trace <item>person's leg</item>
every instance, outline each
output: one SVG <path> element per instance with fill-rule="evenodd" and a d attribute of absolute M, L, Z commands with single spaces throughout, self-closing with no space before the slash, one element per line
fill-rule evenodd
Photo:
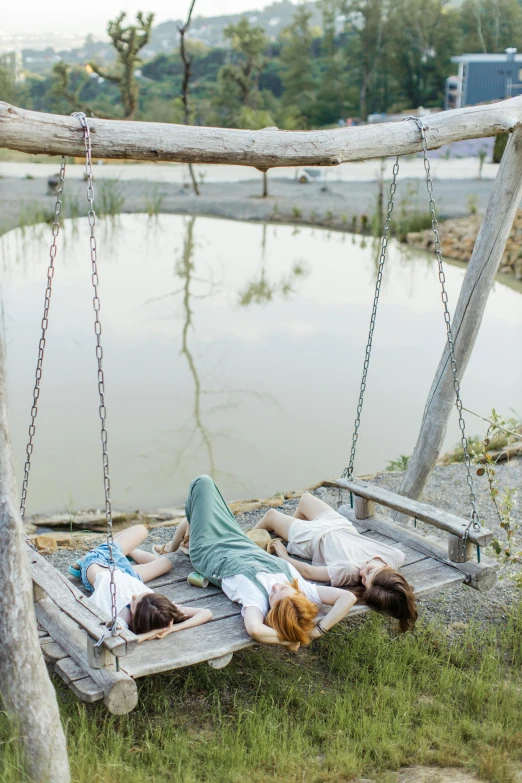
<path fill-rule="evenodd" d="M 150 581 L 170 571 L 172 567 L 172 563 L 167 557 L 160 557 L 158 558 L 151 555 L 152 561 L 142 563 L 135 566 L 134 570 L 141 578 L 145 582 Z"/>
<path fill-rule="evenodd" d="M 262 519 L 254 526 L 254 529 L 264 529 L 275 533 L 287 541 L 289 540 L 289 531 L 291 526 L 295 519 L 295 517 L 288 516 L 274 509 L 269 509 Z"/>
<path fill-rule="evenodd" d="M 114 536 L 114 540 L 119 545 L 124 555 L 127 556 L 143 542 L 148 537 L 148 530 L 144 525 L 136 524 L 118 533 Z"/>
<path fill-rule="evenodd" d="M 167 554 L 176 552 L 190 532 L 188 521 L 184 518 L 178 525 L 171 541 L 166 543 L 163 545 L 154 545 L 153 550 L 159 555 Z"/>
<path fill-rule="evenodd" d="M 301 496 L 298 506 L 294 515 L 295 518 L 305 520 L 313 520 L 326 511 L 330 512 L 334 510 L 330 505 L 311 494 L 307 492 Z"/>
<path fill-rule="evenodd" d="M 134 549 L 129 554 L 130 558 L 131 556 L 137 565 L 149 563 L 157 559 L 155 555 L 150 552 L 145 551 L 140 549 Z"/>

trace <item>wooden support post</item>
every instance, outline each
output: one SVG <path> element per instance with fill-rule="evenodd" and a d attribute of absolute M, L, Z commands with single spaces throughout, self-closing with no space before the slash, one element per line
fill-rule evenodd
<path fill-rule="evenodd" d="M 464 538 L 450 534 L 448 537 L 448 557 L 452 562 L 463 563 L 472 560 L 474 556 L 474 548 L 472 543 L 468 541 L 464 542 Z"/>
<path fill-rule="evenodd" d="M 108 649 L 102 645 L 96 648 L 95 645 L 97 640 L 87 634 L 87 656 L 88 664 L 91 668 L 100 669 L 110 667 L 115 665 L 115 659 Z"/>
<path fill-rule="evenodd" d="M 374 516 L 375 512 L 375 503 L 372 501 L 357 495 L 354 495 L 354 505 L 355 517 L 359 520 L 363 520 L 368 518 Z"/>
<path fill-rule="evenodd" d="M 19 743 L 21 755 L 24 759 L 24 777 L 37 781 L 52 781 L 56 783 L 69 783 L 70 777 L 65 736 L 62 728 L 56 695 L 41 652 L 34 609 L 32 587 L 16 490 L 7 413 L 7 397 L 4 379 L 4 360 L 2 339 L 0 334 L 0 609 L 0 695 L 4 709 L 13 726 L 13 742 Z M 13 776 L 17 775 L 18 770 L 13 770 Z"/>
<path fill-rule="evenodd" d="M 217 669 L 221 669 L 227 666 L 231 661 L 233 657 L 233 653 L 230 653 L 223 656 L 216 658 L 208 660 L 208 664 L 213 668 L 217 670 Z"/>
<path fill-rule="evenodd" d="M 489 202 L 464 279 L 452 323 L 452 328 L 459 379 L 462 380 L 477 337 L 486 305 L 522 196 L 522 127 L 516 126 L 501 162 Z M 446 345 L 429 393 L 417 442 L 401 485 L 400 493 L 414 499 L 420 497 L 438 457 L 445 435 L 449 418 L 454 406 L 455 396 L 452 370 Z"/>

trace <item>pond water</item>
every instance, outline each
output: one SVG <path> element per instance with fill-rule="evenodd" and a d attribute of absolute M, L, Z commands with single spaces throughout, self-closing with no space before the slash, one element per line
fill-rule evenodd
<path fill-rule="evenodd" d="M 202 217 L 123 215 L 115 220 L 99 220 L 97 231 L 112 496 L 114 508 L 155 508 L 182 501 L 191 478 L 200 473 L 212 473 L 228 498 L 267 496 L 340 474 L 348 458 L 376 273 L 376 247 L 365 238 L 309 228 L 234 222 Z M 88 232 L 84 221 L 67 221 L 60 235 L 27 513 L 103 507 L 103 496 Z M 409 251 L 392 241 L 384 279 L 355 467 L 358 474 L 382 469 L 388 461 L 413 451 L 425 401 L 446 338 L 435 259 Z M 18 480 L 21 484 L 49 248 L 49 227 L 10 232 L 1 239 L 1 319 L 5 345 L 11 429 Z M 522 369 L 519 356 L 522 337 L 521 293 L 497 282 L 491 294 L 480 334 L 462 386 L 463 405 L 486 416 L 493 406 L 508 414 L 513 407 L 521 413 Z M 448 264 L 447 282 L 451 306 L 456 302 L 465 269 Z M 458 424 L 453 415 L 445 444 L 450 448 L 458 439 Z M 468 414 L 467 421 L 470 433 L 484 432 L 482 424 Z"/>

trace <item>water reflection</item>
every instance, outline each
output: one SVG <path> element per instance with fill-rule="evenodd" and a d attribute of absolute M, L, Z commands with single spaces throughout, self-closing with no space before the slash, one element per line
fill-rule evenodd
<path fill-rule="evenodd" d="M 123 215 L 114 220 L 97 221 L 112 488 L 115 507 L 154 507 L 181 501 L 192 476 L 206 471 L 218 478 L 227 497 L 267 496 L 277 491 L 306 486 L 342 470 L 348 455 L 375 282 L 377 248 L 371 239 L 303 227 L 252 224 L 200 217 Z M 102 504 L 88 226 L 80 220 L 67 222 L 60 237 L 28 511 L 63 509 L 71 496 L 76 509 Z M 391 241 L 383 284 L 355 470 L 366 473 L 413 449 L 424 404 L 445 340 L 436 263 L 430 254 L 416 253 Z M 0 326 L 8 344 L 7 368 L 13 447 L 21 475 L 49 249 L 49 228 L 44 231 L 11 232 L 3 238 Z M 478 411 L 516 407 L 522 388 L 522 369 L 514 360 L 522 338 L 521 294 L 498 284 L 490 298 L 479 338 L 462 386 L 465 406 Z M 447 278 L 451 306 L 456 303 L 465 269 L 448 265 Z M 448 446 L 459 438 L 456 419 L 448 427 Z M 498 372 L 484 373 L 484 366 L 501 367 L 502 384 Z"/>

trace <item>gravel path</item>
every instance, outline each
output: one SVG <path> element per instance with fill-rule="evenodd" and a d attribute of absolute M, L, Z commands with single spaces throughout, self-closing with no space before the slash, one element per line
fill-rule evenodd
<path fill-rule="evenodd" d="M 419 600 L 420 616 L 427 620 L 437 618 L 447 626 L 450 633 L 458 632 L 474 617 L 493 625 L 504 620 L 507 611 L 520 600 L 521 592 L 516 580 L 522 578 L 522 567 L 509 564 L 500 566 L 498 583 L 491 591 L 481 593 L 458 583 Z M 469 504 L 463 464 L 435 467 L 424 495 L 424 501 L 467 518 Z M 475 477 L 475 486 L 479 511 L 484 525 L 502 537 L 495 510 L 488 493 L 485 478 Z M 496 470 L 496 477 L 500 488 L 518 488 L 522 486 L 522 459 L 516 459 L 508 463 L 500 463 Z M 61 549 L 48 556 L 53 565 L 64 572 L 75 557 L 82 555 L 93 544 L 90 540 L 88 546 L 76 550 Z M 378 473 L 372 482 L 395 491 L 400 485 L 402 473 L 398 472 Z M 171 539 L 173 527 L 153 528 L 143 548 L 148 549 L 155 543 L 162 543 Z M 238 520 L 243 529 L 248 530 L 262 517 L 266 509 L 258 509 L 239 515 Z M 337 501 L 337 491 L 320 488 L 313 493 L 335 506 Z M 424 528 L 429 534 L 445 539 L 446 534 L 430 526 L 419 524 L 419 533 Z M 297 504 L 297 499 L 287 501 L 279 508 L 283 513 L 292 514 Z M 492 556 L 493 552 L 486 548 L 485 554 Z M 522 549 L 522 538 L 518 546 Z"/>

